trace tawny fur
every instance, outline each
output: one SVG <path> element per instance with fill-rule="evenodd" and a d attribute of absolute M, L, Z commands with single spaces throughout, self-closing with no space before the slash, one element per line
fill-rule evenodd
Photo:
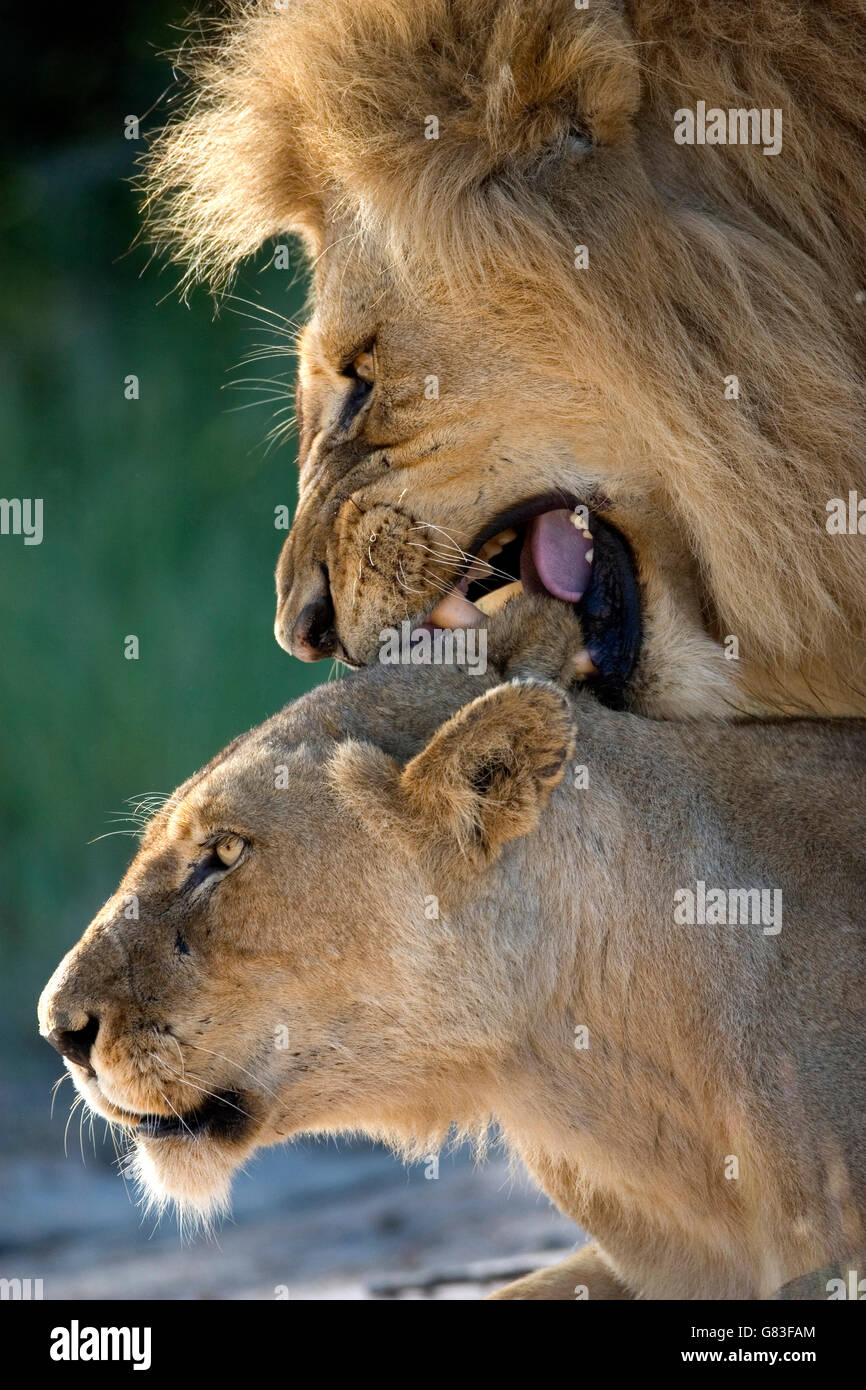
<path fill-rule="evenodd" d="M 341 634 L 364 661 L 383 622 L 418 615 L 443 578 L 406 571 L 415 554 L 402 544 L 367 568 L 368 536 L 394 526 L 407 487 L 415 525 L 433 522 L 462 545 L 479 519 L 471 499 L 490 512 L 541 485 L 607 497 L 612 518 L 634 543 L 648 606 L 647 655 L 634 704 L 652 714 L 726 713 L 732 708 L 865 712 L 866 569 L 862 536 L 828 536 L 826 502 L 866 492 L 864 381 L 866 10 L 859 0 L 810 6 L 785 0 L 706 4 L 703 0 L 600 1 L 579 12 L 569 0 L 364 0 L 293 0 L 279 8 L 268 2 L 231 6 L 228 19 L 185 53 L 194 83 L 191 111 L 157 139 L 147 163 L 153 234 L 196 276 L 224 282 L 240 260 L 272 236 L 297 230 L 317 262 L 317 311 L 302 348 L 302 377 L 314 398 L 301 448 L 319 485 L 301 487 L 300 534 L 279 581 L 288 623 L 329 555 Z M 346 458 L 330 456 L 326 437 L 341 354 L 362 326 L 383 333 L 381 415 L 356 441 L 354 460 L 380 465 L 388 444 L 391 479 L 348 478 Z M 686 147 L 673 143 L 674 111 L 697 103 L 781 110 L 784 145 L 776 157 L 753 145 Z M 332 503 L 341 485 L 365 513 L 378 506 L 382 525 L 340 537 Z M 586 160 L 567 155 L 567 131 L 576 127 L 591 132 L 597 147 Z M 441 377 L 448 400 L 431 407 L 422 394 L 430 373 Z M 715 644 L 731 633 L 740 643 L 740 663 L 725 665 Z M 574 270 L 575 244 L 590 247 L 589 269 Z M 740 400 L 724 399 L 728 375 L 739 377 Z M 427 116 L 439 118 L 439 139 L 424 139 Z"/>
<path fill-rule="evenodd" d="M 757 1298 L 831 1261 L 857 1258 L 866 1243 L 864 988 L 864 725 L 858 721 L 653 723 L 564 693 L 552 682 L 575 635 L 568 609 L 514 602 L 490 628 L 496 667 L 483 676 L 452 668 L 373 668 L 315 691 L 234 743 L 180 789 L 152 822 L 122 884 L 54 974 L 39 1003 L 42 1032 L 99 1021 L 88 1070 L 70 1061 L 76 1085 L 96 1111 L 128 1129 L 142 1113 L 191 1116 L 210 1092 L 232 1092 L 243 1120 L 231 1134 L 137 1138 L 139 1174 L 155 1199 L 206 1214 L 224 1199 L 231 1172 L 260 1146 L 305 1132 L 365 1131 L 407 1153 L 424 1154 L 454 1126 L 476 1134 L 493 1120 L 547 1194 L 601 1243 L 502 1292 L 504 1298 Z M 674 894 L 701 881 L 726 888 L 770 887 L 783 893 L 781 931 L 767 935 L 759 924 L 678 926 Z M 248 841 L 236 868 L 189 888 L 190 875 L 226 832 Z"/>

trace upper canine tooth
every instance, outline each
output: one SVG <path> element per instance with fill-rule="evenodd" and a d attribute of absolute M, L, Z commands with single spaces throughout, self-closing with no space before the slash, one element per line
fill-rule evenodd
<path fill-rule="evenodd" d="M 507 528 L 487 541 L 478 552 L 478 559 L 487 560 L 496 556 L 509 544 L 516 539 L 516 531 L 511 528 Z"/>
<path fill-rule="evenodd" d="M 479 579 L 488 578 L 492 571 L 492 568 L 488 561 L 476 558 L 469 566 L 464 576 L 463 582 L 461 586 L 464 594 L 469 585 Z"/>

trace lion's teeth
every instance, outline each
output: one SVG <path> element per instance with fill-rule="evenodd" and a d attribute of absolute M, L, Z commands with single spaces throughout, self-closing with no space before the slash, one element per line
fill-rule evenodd
<path fill-rule="evenodd" d="M 480 579 L 485 579 L 489 577 L 493 569 L 488 562 L 484 561 L 474 560 L 467 570 L 459 587 L 464 595 L 470 584 Z"/>
<path fill-rule="evenodd" d="M 523 593 L 523 585 L 521 581 L 517 580 L 484 595 L 479 598 L 476 605 L 486 616 L 492 616 L 500 611 L 509 600 Z"/>
<path fill-rule="evenodd" d="M 464 597 L 455 587 L 445 596 L 429 614 L 428 621 L 438 627 L 455 629 L 485 627 L 487 620 L 486 615 L 473 603 Z"/>
<path fill-rule="evenodd" d="M 500 554 L 503 549 L 517 538 L 517 534 L 515 530 L 507 528 L 486 542 L 478 552 L 478 560 L 489 560 Z"/>
<path fill-rule="evenodd" d="M 582 648 L 580 652 L 573 658 L 573 674 L 575 679 L 583 679 L 598 674 L 597 668 L 591 656 L 586 648 Z"/>

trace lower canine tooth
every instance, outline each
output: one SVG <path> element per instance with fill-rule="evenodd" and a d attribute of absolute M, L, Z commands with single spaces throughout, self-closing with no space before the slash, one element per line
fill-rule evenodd
<path fill-rule="evenodd" d="M 500 611 L 509 600 L 523 593 L 523 584 L 518 580 L 484 595 L 478 600 L 476 605 L 486 616 L 492 616 Z"/>
<path fill-rule="evenodd" d="M 582 679 L 598 674 L 597 668 L 590 655 L 587 649 L 583 648 L 573 659 L 573 675 L 575 679 Z"/>
<path fill-rule="evenodd" d="M 468 600 L 456 588 L 451 590 L 429 614 L 428 621 L 441 628 L 459 629 L 485 627 L 487 620 L 485 614 L 473 603 Z"/>

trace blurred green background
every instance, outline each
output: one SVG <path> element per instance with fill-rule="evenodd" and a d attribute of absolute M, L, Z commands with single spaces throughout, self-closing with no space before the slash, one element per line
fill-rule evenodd
<path fill-rule="evenodd" d="M 7 148 L 3 195 L 0 426 L 4 443 L 0 497 L 44 499 L 44 540 L 26 547 L 21 536 L 0 536 L 2 856 L 2 998 L 0 1042 L 5 1062 L 44 1049 L 35 1032 L 35 1000 L 52 969 L 111 890 L 136 845 L 113 821 L 131 795 L 168 792 L 234 736 L 329 674 L 326 666 L 305 667 L 284 655 L 273 640 L 273 571 L 283 533 L 274 529 L 274 507 L 295 502 L 294 440 L 267 449 L 264 442 L 280 404 L 255 404 L 262 396 L 291 395 L 293 358 L 239 365 L 256 344 L 288 345 L 288 334 L 265 330 L 242 315 L 259 313 L 245 305 L 215 307 L 204 290 L 179 303 L 176 271 L 149 264 L 146 248 L 130 248 L 140 223 L 130 179 L 149 135 L 170 113 L 164 95 L 173 78 L 164 50 L 176 45 L 186 5 L 153 0 L 148 6 L 18 12 L 4 80 L 15 125 Z M 289 318 L 301 311 L 306 292 L 300 270 L 277 271 L 267 248 L 236 285 L 237 294 Z M 227 383 L 247 377 L 280 377 L 277 388 L 231 389 Z M 124 139 L 124 117 L 141 117 L 141 139 Z M 140 399 L 125 400 L 124 379 L 131 373 L 140 379 Z M 140 659 L 125 659 L 124 638 L 138 636 Z"/>
<path fill-rule="evenodd" d="M 61 1085 L 52 1110 L 51 1086 L 65 1070 L 36 1032 L 35 1000 L 56 964 L 115 886 L 136 845 L 113 821 L 129 796 L 168 792 L 236 735 L 331 673 L 327 662 L 307 667 L 283 654 L 273 639 L 273 570 L 284 533 L 274 529 L 274 508 L 295 503 L 294 444 L 264 447 L 276 412 L 291 404 L 292 357 L 239 366 L 260 342 L 286 350 L 289 338 L 240 315 L 297 315 L 307 294 L 299 265 L 280 272 L 268 247 L 235 288 L 256 306 L 215 307 L 202 290 L 184 308 L 176 295 L 177 272 L 149 265 L 146 248 L 129 249 L 140 225 L 130 178 L 148 137 L 170 114 L 162 95 L 173 82 L 168 59 L 187 0 L 151 0 L 147 6 L 19 8 L 4 34 L 4 92 L 10 114 L 0 201 L 0 424 L 3 441 L 0 497 L 44 499 L 43 544 L 25 547 L 22 536 L 0 536 L 0 1115 L 0 1275 L 44 1279 L 45 1298 L 269 1299 L 286 1284 L 299 1297 L 368 1297 L 374 1274 L 437 1266 L 451 1271 L 479 1258 L 570 1246 L 575 1228 L 511 1178 L 502 1156 L 479 1168 L 465 1149 L 443 1156 L 440 1181 L 426 1181 L 426 1162 L 408 1169 L 373 1144 L 342 1139 L 339 1146 L 303 1140 L 260 1155 L 235 1185 L 232 1216 L 215 1243 L 181 1244 L 174 1218 L 146 1217 L 117 1174 L 113 1144 Z M 258 394 L 279 400 L 256 406 L 257 393 L 225 388 L 240 377 L 271 377 Z M 142 140 L 124 139 L 124 117 L 140 115 Z M 134 373 L 141 381 L 138 401 L 124 399 L 124 379 Z M 139 638 L 139 660 L 123 657 L 128 634 Z"/>

